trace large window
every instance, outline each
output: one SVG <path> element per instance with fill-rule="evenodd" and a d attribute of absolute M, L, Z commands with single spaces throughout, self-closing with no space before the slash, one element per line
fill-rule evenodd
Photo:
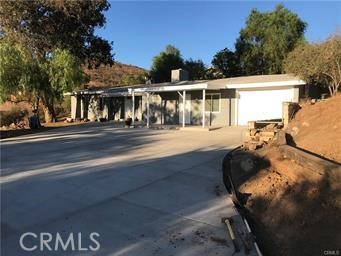
<path fill-rule="evenodd" d="M 220 112 L 220 98 L 221 98 L 219 93 L 214 93 L 216 94 L 206 94 L 205 109 L 206 112 Z"/>

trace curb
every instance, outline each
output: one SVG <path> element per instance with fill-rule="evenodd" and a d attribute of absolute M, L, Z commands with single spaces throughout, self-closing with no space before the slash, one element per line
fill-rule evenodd
<path fill-rule="evenodd" d="M 243 217 L 242 217 L 245 224 L 247 228 L 249 235 L 254 238 L 255 237 L 252 232 L 247 220 Z M 253 243 L 255 248 L 258 255 L 258 256 L 262 256 L 262 254 L 255 239 L 253 239 Z"/>
<path fill-rule="evenodd" d="M 236 207 L 237 210 L 239 206 L 240 208 L 244 209 L 243 205 L 242 205 L 238 199 L 238 193 L 236 193 L 234 183 L 230 174 L 231 166 L 232 153 L 237 150 L 241 148 L 241 146 L 238 146 L 230 151 L 226 154 L 223 160 L 222 166 L 223 176 L 223 180 L 226 188 L 231 197 L 233 202 Z M 253 234 L 251 229 L 246 219 L 242 214 L 240 211 L 238 211 L 242 218 L 246 226 L 248 233 L 252 238 L 253 242 L 253 244 L 258 255 L 259 256 L 263 256 L 255 239 L 256 236 Z M 224 163 L 228 160 L 228 164 Z"/>

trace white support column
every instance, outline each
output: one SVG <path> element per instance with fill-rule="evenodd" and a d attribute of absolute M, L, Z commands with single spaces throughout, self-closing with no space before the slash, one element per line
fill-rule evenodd
<path fill-rule="evenodd" d="M 204 129 L 205 125 L 205 99 L 206 101 L 205 96 L 205 90 L 203 90 L 202 99 L 202 126 Z"/>
<path fill-rule="evenodd" d="M 150 113 L 149 98 L 149 93 L 147 93 L 147 128 L 149 128 L 150 124 L 149 125 Z"/>
<path fill-rule="evenodd" d="M 132 125 L 134 125 L 135 119 L 135 98 L 134 89 L 132 92 Z"/>
<path fill-rule="evenodd" d="M 182 127 L 185 127 L 185 111 L 186 107 L 185 109 L 186 99 L 186 91 L 183 91 L 183 106 L 181 107 L 183 107 L 182 111 L 183 109 L 182 122 Z"/>
<path fill-rule="evenodd" d="M 79 100 L 77 96 L 78 95 L 71 95 L 71 117 L 74 121 L 76 119 L 77 115 L 77 101 Z"/>

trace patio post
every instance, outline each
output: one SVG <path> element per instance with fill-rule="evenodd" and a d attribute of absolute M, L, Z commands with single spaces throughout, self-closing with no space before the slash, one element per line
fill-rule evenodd
<path fill-rule="evenodd" d="M 182 127 L 185 127 L 185 110 L 186 96 L 186 91 L 183 91 L 183 107 L 182 105 L 183 109 L 183 112 L 182 115 L 183 113 L 182 118 Z"/>
<path fill-rule="evenodd" d="M 135 119 L 135 94 L 133 89 L 132 91 L 132 125 L 134 125 Z"/>
<path fill-rule="evenodd" d="M 205 90 L 203 90 L 202 99 L 202 126 L 204 129 L 205 125 Z"/>
<path fill-rule="evenodd" d="M 147 127 L 148 129 L 150 124 L 149 123 L 150 116 L 149 103 L 149 94 L 147 91 Z"/>

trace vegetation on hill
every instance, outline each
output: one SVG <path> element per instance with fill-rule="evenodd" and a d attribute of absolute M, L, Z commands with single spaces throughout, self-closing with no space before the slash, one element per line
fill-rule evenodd
<path fill-rule="evenodd" d="M 101 65 L 97 68 L 91 69 L 84 67 L 84 72 L 88 75 L 89 81 L 87 85 L 88 88 L 97 88 L 97 87 L 101 88 L 112 87 L 120 85 L 129 85 L 136 84 L 145 83 L 145 78 L 147 75 L 145 70 L 139 67 L 131 65 L 127 65 L 119 62 L 115 62 L 114 65 Z"/>
<path fill-rule="evenodd" d="M 341 85 L 341 34 L 337 34 L 332 36 L 325 41 L 321 43 L 306 44 L 298 47 L 290 53 L 285 61 L 285 68 L 287 72 L 296 74 L 311 85 L 315 85 L 328 87 L 331 96 L 335 96 L 337 93 Z"/>

